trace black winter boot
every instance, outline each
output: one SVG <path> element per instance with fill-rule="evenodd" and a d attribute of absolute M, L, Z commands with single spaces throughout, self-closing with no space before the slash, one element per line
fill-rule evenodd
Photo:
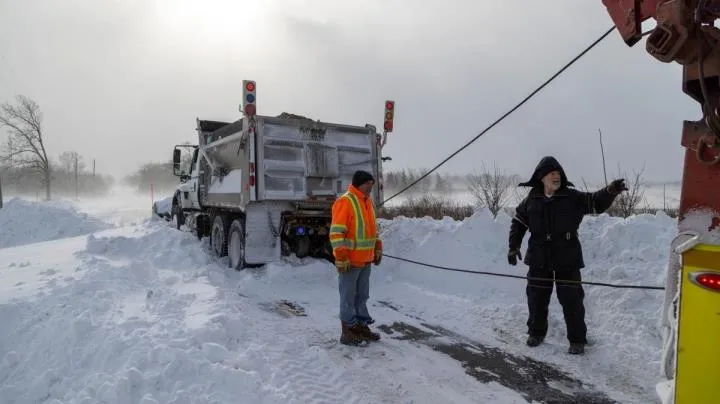
<path fill-rule="evenodd" d="M 544 341 L 544 337 L 535 336 L 531 336 L 527 338 L 526 344 L 531 347 L 535 347 L 539 345 Z"/>
<path fill-rule="evenodd" d="M 578 355 L 583 354 L 584 352 L 584 348 L 585 344 L 579 343 L 571 343 L 569 347 L 568 352 L 569 354 Z"/>

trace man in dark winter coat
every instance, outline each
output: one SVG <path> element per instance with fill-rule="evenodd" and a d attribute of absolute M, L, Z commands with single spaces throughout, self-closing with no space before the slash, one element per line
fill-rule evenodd
<path fill-rule="evenodd" d="M 541 159 L 530 180 L 519 185 L 533 188 L 518 206 L 510 227 L 508 263 L 516 266 L 518 258 L 523 259 L 519 249 L 526 231 L 531 231 L 524 263 L 530 267 L 527 276 L 531 278 L 556 279 L 557 297 L 562 306 L 570 346 L 568 352 L 572 354 L 582 354 L 587 343 L 584 302 L 584 291 L 580 283 L 581 277 L 580 269 L 584 267 L 582 248 L 578 238 L 578 229 L 585 215 L 602 213 L 610 207 L 617 195 L 626 189 L 623 179 L 616 180 L 606 187 L 594 193 L 581 192 L 572 188 L 573 184 L 569 182 L 562 167 L 554 157 L 549 156 Z M 548 328 L 547 315 L 553 288 L 553 281 L 529 279 L 526 289 L 529 312 L 527 345 L 534 347 L 543 342 Z M 575 283 L 562 282 L 570 280 Z"/>

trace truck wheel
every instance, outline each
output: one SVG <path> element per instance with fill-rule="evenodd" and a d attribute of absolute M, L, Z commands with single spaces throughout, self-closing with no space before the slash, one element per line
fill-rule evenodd
<path fill-rule="evenodd" d="M 228 254 L 229 258 L 229 266 L 234 269 L 239 270 L 243 269 L 246 265 L 245 258 L 245 238 L 243 222 L 241 219 L 236 219 L 231 224 L 229 232 Z"/>
<path fill-rule="evenodd" d="M 218 214 L 213 221 L 210 238 L 210 245 L 214 253 L 219 257 L 223 257 L 227 255 L 228 247 L 227 239 L 229 227 L 229 218 L 223 214 Z"/>
<path fill-rule="evenodd" d="M 176 229 L 180 229 L 185 223 L 185 216 L 184 216 L 180 207 L 178 204 L 173 204 L 171 212 L 171 217 L 175 224 Z"/>
<path fill-rule="evenodd" d="M 202 240 L 203 237 L 210 236 L 210 220 L 208 216 L 204 215 L 198 215 L 196 220 L 195 233 L 198 240 Z"/>

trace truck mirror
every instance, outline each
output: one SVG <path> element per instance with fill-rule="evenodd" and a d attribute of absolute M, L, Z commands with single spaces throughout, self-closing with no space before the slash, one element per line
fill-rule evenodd
<path fill-rule="evenodd" d="M 182 173 L 180 169 L 181 157 L 181 151 L 179 148 L 175 148 L 173 152 L 173 174 L 176 176 L 180 176 Z"/>

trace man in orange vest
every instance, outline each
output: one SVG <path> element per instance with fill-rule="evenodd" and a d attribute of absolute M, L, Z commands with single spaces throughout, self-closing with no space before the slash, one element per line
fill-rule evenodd
<path fill-rule="evenodd" d="M 373 175 L 365 171 L 356 171 L 347 192 L 337 199 L 332 208 L 332 216 L 329 237 L 333 252 L 335 265 L 337 269 L 340 299 L 340 317 L 342 329 L 340 342 L 347 345 L 357 345 L 365 341 L 376 341 L 380 339 L 380 335 L 371 331 L 368 325 L 374 322 L 368 312 L 366 303 L 369 297 L 369 281 L 372 263 L 379 266 L 382 255 L 382 243 L 377 234 L 375 210 L 370 194 L 375 182 Z"/>

